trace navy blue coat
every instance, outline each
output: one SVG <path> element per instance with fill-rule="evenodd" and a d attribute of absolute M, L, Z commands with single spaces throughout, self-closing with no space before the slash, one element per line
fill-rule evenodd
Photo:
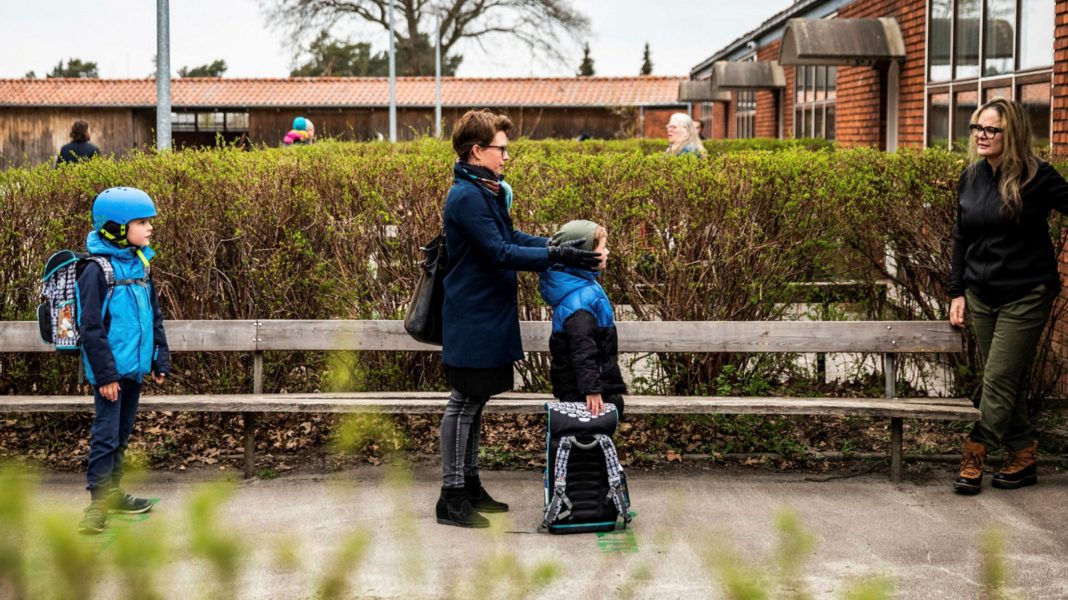
<path fill-rule="evenodd" d="M 451 367 L 474 369 L 490 369 L 508 365 L 523 358 L 517 303 L 517 270 L 543 271 L 548 268 L 547 238 L 532 236 L 515 229 L 506 207 L 503 192 L 495 196 L 483 185 L 473 180 L 470 168 L 458 163 L 454 167 L 454 182 L 446 199 L 443 220 L 450 267 L 444 281 L 443 330 L 443 363 Z"/>

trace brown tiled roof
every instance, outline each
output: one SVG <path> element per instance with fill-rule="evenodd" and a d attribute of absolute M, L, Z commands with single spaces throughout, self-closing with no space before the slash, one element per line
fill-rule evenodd
<path fill-rule="evenodd" d="M 442 78 L 442 101 L 444 106 L 468 107 L 473 106 L 661 106 L 678 104 L 678 84 L 687 77 L 637 76 L 633 77 L 541 78 Z M 243 79 L 237 78 L 185 78 L 172 80 L 172 107 L 388 107 L 389 93 L 388 79 L 379 77 L 351 78 L 314 78 Z M 0 79 L 0 106 L 75 106 L 152 107 L 156 103 L 155 79 Z M 433 106 L 435 97 L 434 77 L 401 77 L 396 80 L 397 106 Z"/>

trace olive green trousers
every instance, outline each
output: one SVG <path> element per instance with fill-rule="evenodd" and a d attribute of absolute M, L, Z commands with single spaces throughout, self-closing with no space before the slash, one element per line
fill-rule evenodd
<path fill-rule="evenodd" d="M 996 306 L 985 303 L 971 291 L 965 292 L 968 316 L 976 335 L 983 364 L 983 374 L 980 404 L 981 420 L 975 424 L 970 435 L 971 441 L 983 443 L 991 450 L 1003 445 L 1012 451 L 1020 450 L 1032 444 L 1033 436 L 1023 384 L 1034 358 L 1058 291 L 1041 284 L 1018 300 Z"/>

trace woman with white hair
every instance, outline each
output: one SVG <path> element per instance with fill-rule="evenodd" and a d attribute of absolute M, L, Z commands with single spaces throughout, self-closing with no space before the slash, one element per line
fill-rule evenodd
<path fill-rule="evenodd" d="M 707 154 L 698 134 L 693 120 L 686 113 L 673 113 L 666 128 L 669 145 L 666 153 L 676 156 L 691 154 L 702 157 Z"/>

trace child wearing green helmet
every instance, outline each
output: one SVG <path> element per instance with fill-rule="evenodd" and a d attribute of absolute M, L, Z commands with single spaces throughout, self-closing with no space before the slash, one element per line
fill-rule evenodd
<path fill-rule="evenodd" d="M 144 377 L 150 374 L 161 385 L 170 368 L 168 347 L 156 288 L 151 277 L 150 263 L 154 255 L 150 243 L 153 232 L 151 220 L 157 214 L 152 198 L 137 188 L 117 187 L 104 190 L 94 200 L 92 211 L 93 231 L 88 234 L 86 244 L 89 254 L 106 257 L 111 273 L 96 261 L 86 261 L 77 279 L 78 320 L 81 333 L 81 356 L 87 377 L 94 389 L 94 414 L 86 479 L 91 501 L 79 526 L 79 532 L 87 534 L 101 533 L 106 527 L 109 513 L 137 514 L 151 510 L 153 502 L 126 494 L 120 486 L 124 470 L 124 454 L 132 431 Z"/>

